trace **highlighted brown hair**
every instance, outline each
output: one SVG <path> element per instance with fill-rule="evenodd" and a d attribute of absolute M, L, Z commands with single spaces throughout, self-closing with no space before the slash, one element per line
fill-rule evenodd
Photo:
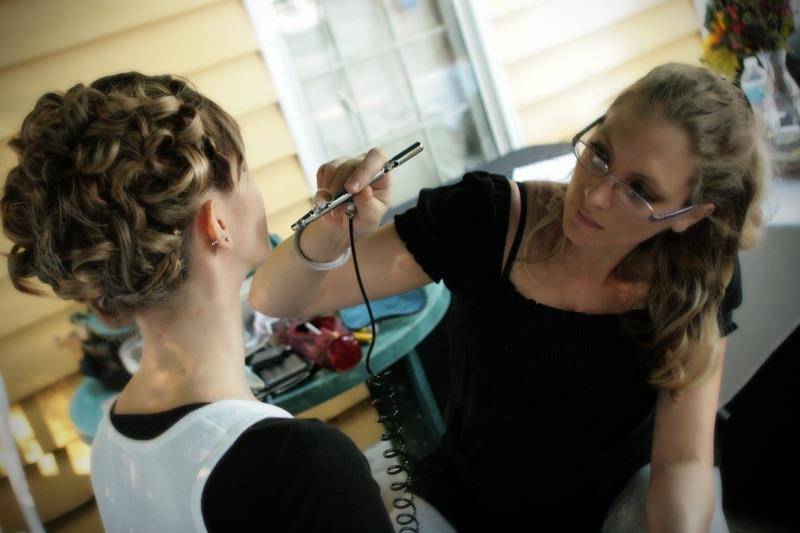
<path fill-rule="evenodd" d="M 213 187 L 226 192 L 234 187 L 245 164 L 243 142 L 236 122 L 215 103 L 198 93 L 187 81 L 170 75 L 150 76 L 132 72 L 104 77 L 87 86 L 78 84 L 66 91 L 43 94 L 8 145 L 18 154 L 18 164 L 9 172 L 0 202 L 3 230 L 13 245 L 8 257 L 8 272 L 15 287 L 24 293 L 41 294 L 29 280 L 34 277 L 51 286 L 58 297 L 87 303 L 100 317 L 112 323 L 130 320 L 132 313 L 164 303 L 187 276 L 188 251 L 191 244 L 191 225 L 204 192 Z"/>

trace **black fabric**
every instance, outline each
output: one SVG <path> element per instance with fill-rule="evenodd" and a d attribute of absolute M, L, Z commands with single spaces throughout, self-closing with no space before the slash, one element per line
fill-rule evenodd
<path fill-rule="evenodd" d="M 204 520 L 208 531 L 353 532 L 392 532 L 392 526 L 366 459 L 349 438 L 336 428 L 314 419 L 281 419 L 269 418 L 252 425 L 232 445 L 213 469 L 204 488 L 201 503 Z M 111 411 L 111 422 L 120 433 L 133 439 L 152 439 L 164 432 L 186 414 L 206 404 L 196 403 L 158 413 L 142 415 L 118 415 Z"/>
<path fill-rule="evenodd" d="M 738 325 L 733 320 L 732 311 L 741 306 L 743 297 L 742 291 L 741 270 L 739 258 L 737 254 L 734 267 L 733 275 L 729 284 L 725 291 L 720 307 L 720 311 L 718 317 L 718 322 L 721 336 L 725 337 L 737 329 Z"/>
<path fill-rule="evenodd" d="M 646 382 L 645 365 L 636 343 L 622 332 L 622 315 L 586 314 L 549 307 L 521 295 L 500 269 L 510 213 L 510 186 L 506 177 L 475 171 L 456 184 L 421 191 L 418 206 L 394 218 L 396 230 L 418 263 L 433 280 L 443 280 L 453 294 L 447 317 L 450 395 L 445 414 L 447 430 L 437 452 L 417 467 L 414 490 L 436 507 L 462 532 L 490 528 L 497 530 L 521 524 L 559 524 L 560 530 L 597 531 L 610 504 L 633 473 L 649 461 L 656 393 Z M 736 329 L 730 311 L 742 301 L 738 268 L 719 319 L 725 333 Z M 649 321 L 646 309 L 626 313 L 628 320 Z"/>
<path fill-rule="evenodd" d="M 116 401 L 110 411 L 110 421 L 117 431 L 129 438 L 139 440 L 150 440 L 160 435 L 170 428 L 178 420 L 190 412 L 208 403 L 194 403 L 176 407 L 165 411 L 149 414 L 119 414 L 115 413 Z"/>
<path fill-rule="evenodd" d="M 433 189 L 422 189 L 417 206 L 395 218 L 396 229 L 419 264 L 431 278 L 437 281 L 443 279 L 452 291 L 463 291 L 485 280 L 499 279 L 510 207 L 510 184 L 505 178 L 497 177 L 481 172 L 467 174 L 460 183 Z"/>
<path fill-rule="evenodd" d="M 762 526 L 762 531 L 800 531 L 800 515 L 797 511 L 797 482 L 800 478 L 800 438 L 795 432 L 800 404 L 800 397 L 797 393 L 797 378 L 800 374 L 800 328 L 795 328 L 794 332 L 775 350 L 747 383 L 725 407 L 728 416 L 718 421 L 718 441 L 721 451 L 721 465 L 722 491 L 726 513 L 746 518 L 753 531 L 759 530 L 757 524 Z"/>
<path fill-rule="evenodd" d="M 520 196 L 520 215 L 514 238 L 503 271 L 502 276 L 506 278 L 509 276 L 521 242 L 524 232 L 525 222 L 527 215 L 527 191 L 525 187 L 521 185 L 518 187 Z"/>

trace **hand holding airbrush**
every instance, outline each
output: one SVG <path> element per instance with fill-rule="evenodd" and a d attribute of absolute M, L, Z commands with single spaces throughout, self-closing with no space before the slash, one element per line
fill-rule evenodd
<path fill-rule="evenodd" d="M 356 230 L 361 226 L 375 226 L 388 208 L 389 174 L 391 170 L 404 163 L 422 151 L 422 143 L 416 142 L 411 145 L 384 163 L 375 171 L 375 166 L 385 159 L 383 152 L 374 148 L 362 157 L 353 159 L 339 165 L 337 161 L 324 165 L 318 170 L 317 177 L 318 190 L 314 198 L 315 207 L 290 226 L 294 231 L 298 231 L 314 221 L 331 212 L 331 219 L 339 219 L 340 206 L 345 206 L 345 211 L 351 213 L 358 212 L 355 222 Z M 335 195 L 330 191 L 338 191 Z"/>
<path fill-rule="evenodd" d="M 316 270 L 326 270 L 337 268 L 346 262 L 349 256 L 344 229 L 348 220 L 352 220 L 350 240 L 358 238 L 375 230 L 388 209 L 390 171 L 423 151 L 421 143 L 416 142 L 388 160 L 380 149 L 373 149 L 358 158 L 335 160 L 321 166 L 317 173 L 318 190 L 314 200 L 315 206 L 291 226 L 295 232 L 294 243 L 296 255 L 306 267 Z M 322 221 L 313 236 L 306 236 L 301 244 L 301 235 L 309 224 L 318 220 Z M 331 261 L 323 261 L 342 249 L 346 253 Z M 329 191 L 339 191 L 335 195 Z"/>

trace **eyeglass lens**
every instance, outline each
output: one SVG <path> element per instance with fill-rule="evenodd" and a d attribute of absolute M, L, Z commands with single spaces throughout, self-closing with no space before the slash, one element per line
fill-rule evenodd
<path fill-rule="evenodd" d="M 651 209 L 645 201 L 627 184 L 619 180 L 610 173 L 606 163 L 591 147 L 580 140 L 575 147 L 575 154 L 580 164 L 585 168 L 593 175 L 602 179 L 597 180 L 586 188 L 585 192 L 588 193 L 607 178 L 612 180 L 615 197 L 621 203 L 627 206 L 637 217 L 645 219 L 649 217 L 652 213 Z"/>

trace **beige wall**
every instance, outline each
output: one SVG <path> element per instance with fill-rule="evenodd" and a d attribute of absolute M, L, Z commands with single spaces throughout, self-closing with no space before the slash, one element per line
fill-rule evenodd
<path fill-rule="evenodd" d="M 520 123 L 525 144 L 533 144 L 566 141 L 604 110 L 621 90 L 659 64 L 672 61 L 698 64 L 701 53 L 699 26 L 691 0 L 609 0 L 589 2 L 585 0 L 560 1 L 544 0 L 477 0 L 483 12 L 489 17 L 492 44 L 506 75 Z"/>

